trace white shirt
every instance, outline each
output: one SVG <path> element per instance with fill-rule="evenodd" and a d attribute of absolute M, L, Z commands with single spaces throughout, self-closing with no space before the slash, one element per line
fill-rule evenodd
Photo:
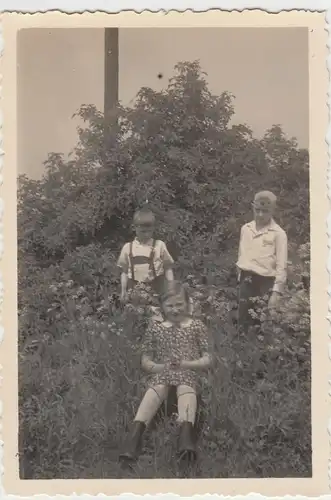
<path fill-rule="evenodd" d="M 135 281 L 142 282 L 151 282 L 155 277 L 150 265 L 150 258 L 152 250 L 152 240 L 147 243 L 140 243 L 136 238 L 132 244 L 132 259 L 134 267 L 134 273 L 132 273 L 130 255 L 130 243 L 126 243 L 123 247 L 118 260 L 118 265 L 122 270 L 123 272 L 127 273 L 129 278 L 132 279 L 132 274 L 134 274 Z M 172 266 L 174 262 L 168 251 L 165 243 L 160 240 L 156 240 L 155 242 L 153 262 L 156 276 L 163 275 L 166 269 Z"/>
<path fill-rule="evenodd" d="M 269 224 L 260 230 L 257 230 L 255 220 L 244 225 L 241 229 L 237 266 L 240 270 L 252 272 L 262 276 L 271 277 L 275 277 L 275 281 L 273 291 L 282 292 L 287 278 L 287 261 L 288 255 L 287 240 L 287 236 L 284 230 L 272 219 Z"/>

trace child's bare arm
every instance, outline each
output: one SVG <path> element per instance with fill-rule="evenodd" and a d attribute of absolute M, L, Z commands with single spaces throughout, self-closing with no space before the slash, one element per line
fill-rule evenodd
<path fill-rule="evenodd" d="M 120 280 L 121 282 L 121 299 L 125 299 L 127 295 L 128 277 L 129 265 L 128 244 L 125 244 L 122 249 L 119 257 L 117 262 L 117 266 L 120 268 L 121 274 Z"/>
<path fill-rule="evenodd" d="M 128 276 L 128 274 L 123 271 L 122 270 L 121 277 L 121 297 L 122 299 L 126 298 L 127 294 Z"/>
<path fill-rule="evenodd" d="M 165 277 L 168 281 L 172 281 L 174 280 L 174 276 L 173 269 L 171 268 L 167 268 L 165 271 Z"/>
<path fill-rule="evenodd" d="M 142 356 L 142 360 L 141 362 L 143 370 L 147 372 L 148 373 L 159 373 L 163 371 L 165 366 L 165 365 L 160 363 L 156 363 L 148 356 L 144 354 Z"/>
<path fill-rule="evenodd" d="M 146 330 L 144 339 L 142 345 L 142 350 L 141 363 L 142 369 L 148 373 L 161 373 L 164 369 L 164 364 L 154 362 L 153 358 L 155 354 L 155 341 L 153 327 L 151 323 Z"/>
<path fill-rule="evenodd" d="M 198 359 L 194 360 L 183 360 L 181 363 L 181 368 L 197 371 L 204 370 L 210 367 L 211 365 L 211 357 L 208 353 L 204 353 L 202 357 Z"/>
<path fill-rule="evenodd" d="M 174 261 L 167 248 L 166 244 L 162 241 L 161 252 L 161 260 L 162 258 L 165 274 L 165 278 L 169 281 L 173 281 L 174 279 L 174 274 L 173 269 Z"/>
<path fill-rule="evenodd" d="M 198 371 L 207 369 L 211 366 L 212 362 L 212 357 L 210 354 L 209 338 L 209 334 L 207 329 L 205 325 L 200 321 L 200 327 L 197 333 L 197 341 L 199 345 L 201 356 L 199 359 L 191 360 L 183 360 L 181 364 L 181 368 L 188 369 Z"/>

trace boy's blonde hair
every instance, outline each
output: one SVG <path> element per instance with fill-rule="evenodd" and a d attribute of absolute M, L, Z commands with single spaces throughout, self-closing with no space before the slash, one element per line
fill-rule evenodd
<path fill-rule="evenodd" d="M 152 210 L 148 207 L 143 207 L 143 208 L 136 210 L 133 217 L 133 223 L 136 224 L 155 224 L 155 216 Z"/>
<path fill-rule="evenodd" d="M 260 191 L 255 195 L 253 203 L 254 206 L 262 206 L 268 208 L 274 208 L 276 205 L 277 201 L 277 197 L 270 191 Z"/>

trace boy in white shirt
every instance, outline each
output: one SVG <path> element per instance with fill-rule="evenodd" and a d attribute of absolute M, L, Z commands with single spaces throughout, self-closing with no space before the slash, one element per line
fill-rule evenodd
<path fill-rule="evenodd" d="M 262 191 L 255 195 L 253 204 L 254 220 L 244 225 L 241 229 L 237 267 L 239 271 L 239 301 L 238 322 L 241 329 L 247 332 L 249 327 L 257 323 L 248 310 L 257 308 L 255 298 L 268 295 L 268 308 L 272 316 L 277 307 L 280 296 L 286 283 L 287 275 L 287 257 L 288 253 L 286 233 L 273 219 L 277 199 L 275 195 L 269 191 Z"/>

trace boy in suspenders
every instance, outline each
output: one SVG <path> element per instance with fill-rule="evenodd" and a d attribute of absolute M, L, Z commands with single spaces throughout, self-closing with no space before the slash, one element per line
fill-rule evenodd
<path fill-rule="evenodd" d="M 174 279 L 173 268 L 174 261 L 163 241 L 154 239 L 153 235 L 155 227 L 155 217 L 152 211 L 147 207 L 135 212 L 133 220 L 136 236 L 134 240 L 124 245 L 121 251 L 118 261 L 118 265 L 121 270 L 121 292 L 120 296 L 122 303 L 126 303 L 132 300 L 139 306 L 140 301 L 143 305 L 154 306 L 159 306 L 158 298 L 163 288 L 164 280 L 171 281 Z"/>

